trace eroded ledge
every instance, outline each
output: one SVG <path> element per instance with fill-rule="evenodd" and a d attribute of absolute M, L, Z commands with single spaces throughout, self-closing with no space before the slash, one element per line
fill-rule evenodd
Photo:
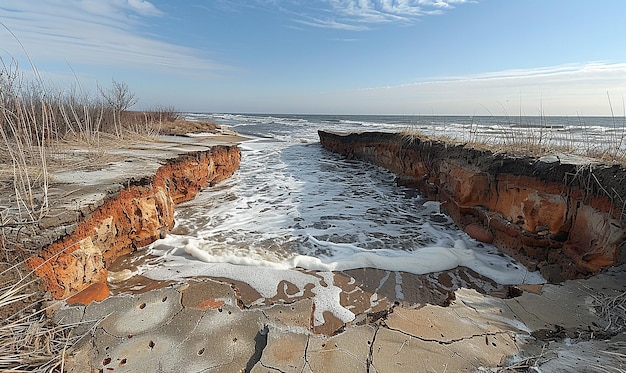
<path fill-rule="evenodd" d="M 550 282 L 590 275 L 610 266 L 626 261 L 626 170 L 620 165 L 604 165 L 587 162 L 571 162 L 564 157 L 554 156 L 540 158 L 514 156 L 417 137 L 409 139 L 399 134 L 374 132 L 342 134 L 319 131 L 320 141 L 325 148 L 350 158 L 367 161 L 384 167 L 398 175 L 398 183 L 417 188 L 430 199 L 441 201 L 443 207 L 460 227 L 473 237 L 486 242 L 491 242 L 532 269 L 537 268 Z"/>
<path fill-rule="evenodd" d="M 214 145 L 205 150 L 188 152 L 165 162 L 154 174 L 131 182 L 119 191 L 108 196 L 105 201 L 84 219 L 78 223 L 72 232 L 40 250 L 27 261 L 27 265 L 43 280 L 43 287 L 58 299 L 64 299 L 91 286 L 105 285 L 98 288 L 98 294 L 93 295 L 92 299 L 101 300 L 103 294 L 108 294 L 106 286 L 107 274 L 107 267 L 118 258 L 152 242 L 161 237 L 173 227 L 175 206 L 179 203 L 193 199 L 203 186 L 215 184 L 222 180 L 231 176 L 239 166 L 241 155 L 239 148 L 235 145 Z"/>

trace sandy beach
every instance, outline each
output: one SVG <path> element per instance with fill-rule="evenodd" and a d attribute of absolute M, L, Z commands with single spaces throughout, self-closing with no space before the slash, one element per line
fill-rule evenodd
<path fill-rule="evenodd" d="M 350 0 L 305 1 L 1 0 L 0 19 L 0 372 L 81 373 L 131 372 L 360 373 L 626 373 L 626 67 L 624 1 Z"/>
<path fill-rule="evenodd" d="M 171 275 L 169 279 L 155 280 L 138 273 L 138 267 L 154 265 L 156 259 L 144 249 L 120 250 L 116 255 L 105 253 L 98 242 L 111 245 L 102 223 L 94 222 L 95 234 L 77 241 L 80 249 L 69 254 L 75 266 L 48 277 L 37 267 L 44 281 L 30 286 L 45 303 L 36 302 L 37 307 L 49 307 L 46 312 L 54 325 L 71 330 L 76 342 L 64 352 L 63 363 L 67 372 L 114 371 L 126 372 L 153 371 L 184 372 L 201 371 L 294 372 L 344 371 L 348 372 L 515 371 L 595 371 L 623 369 L 626 346 L 619 311 L 626 281 L 623 267 L 612 268 L 590 278 L 543 285 L 501 286 L 465 267 L 421 275 L 369 268 L 333 272 L 299 271 L 309 286 L 281 280 L 270 299 L 245 282 L 199 274 L 191 276 Z M 231 147 L 246 140 L 230 131 L 207 127 L 204 136 L 185 136 L 189 128 L 179 122 L 177 131 L 152 140 L 107 150 L 107 164 L 70 171 L 60 169 L 52 175 L 52 219 L 39 226 L 40 232 L 27 243 L 33 247 L 48 247 L 70 232 L 75 234 L 114 199 L 124 197 L 132 184 L 139 186 L 169 164 L 189 155 L 215 152 L 216 147 Z M 328 299 L 355 316 L 347 323 L 331 312 L 318 313 L 321 291 L 327 292 Z M 171 228 L 141 207 L 142 227 L 157 229 L 146 237 L 158 237 Z M 86 266 L 94 257 L 106 265 L 100 269 Z M 191 132 L 205 132 L 193 122 Z M 1 309 L 10 316 L 17 309 Z M 616 305 L 613 309 L 603 306 L 611 301 Z M 212 187 L 202 182 L 208 194 Z M 106 213 L 98 221 L 108 220 Z M 107 276 L 99 280 L 102 270 Z M 56 281 L 61 287 L 50 286 Z M 398 275 L 402 280 L 398 289 Z"/>

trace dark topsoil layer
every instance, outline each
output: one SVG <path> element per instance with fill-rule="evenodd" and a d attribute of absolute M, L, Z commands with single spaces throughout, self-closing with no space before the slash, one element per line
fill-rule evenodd
<path fill-rule="evenodd" d="M 39 286 L 39 280 L 32 276 L 29 269 L 22 263 L 39 248 L 27 247 L 22 247 L 23 237 L 33 231 L 26 225 L 18 231 L 22 238 L 11 239 L 0 234 L 0 295 L 16 284 L 21 288 L 16 294 L 33 294 L 18 301 L 8 303 L 0 307 L 0 318 L 5 320 L 12 316 L 17 318 L 23 311 L 30 313 L 38 311 L 42 306 L 41 300 L 46 296 Z M 180 118 L 173 121 L 163 121 L 159 129 L 161 135 L 183 136 L 190 133 L 217 133 L 220 126 L 210 121 L 187 121 Z M 0 167 L 12 167 L 12 165 L 0 163 Z"/>
<path fill-rule="evenodd" d="M 339 141 L 346 142 L 356 141 L 358 135 L 359 141 L 387 143 L 396 143 L 400 147 L 418 152 L 427 152 L 432 159 L 456 159 L 474 168 L 496 175 L 502 173 L 533 177 L 550 182 L 565 183 L 572 187 L 579 188 L 593 195 L 604 195 L 615 201 L 614 205 L 623 205 L 622 218 L 626 208 L 626 169 L 620 165 L 605 165 L 596 163 L 592 160 L 571 163 L 569 156 L 562 160 L 557 156 L 552 156 L 539 158 L 530 156 L 500 153 L 437 141 L 433 141 L 417 138 L 409 140 L 397 134 L 391 133 L 364 133 L 341 136 Z M 29 250 L 9 247 L 3 247 L 0 263 L 0 291 L 6 286 L 21 280 L 29 271 L 19 265 L 8 271 L 11 266 L 24 260 L 31 254 Z M 170 135 L 182 135 L 196 132 L 215 132 L 219 126 L 211 122 L 190 122 L 181 120 L 164 123 L 160 133 Z M 0 308 L 0 317 L 5 318 L 22 309 L 31 310 L 39 308 L 43 294 L 33 282 L 20 293 L 33 292 L 33 296 Z M 28 283 L 30 279 L 23 282 Z"/>
<path fill-rule="evenodd" d="M 490 150 L 479 149 L 463 144 L 453 144 L 437 140 L 428 140 L 417 137 L 409 139 L 395 133 L 366 132 L 340 136 L 337 140 L 347 143 L 355 141 L 386 143 L 394 143 L 403 148 L 430 154 L 423 158 L 439 159 L 454 159 L 480 171 L 486 172 L 491 175 L 504 174 L 533 177 L 548 182 L 564 183 L 568 186 L 578 188 L 592 195 L 607 196 L 613 200 L 615 205 L 623 205 L 626 209 L 626 169 L 624 165 L 616 164 L 609 165 L 600 163 L 591 158 L 563 155 L 555 155 L 540 157 L 508 153 L 495 153 Z"/>

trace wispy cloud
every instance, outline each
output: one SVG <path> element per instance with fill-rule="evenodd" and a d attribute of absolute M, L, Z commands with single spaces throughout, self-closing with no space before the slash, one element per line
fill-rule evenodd
<path fill-rule="evenodd" d="M 55 61 L 64 59 L 73 64 L 90 64 L 105 66 L 144 69 L 178 71 L 182 74 L 214 71 L 222 67 L 201 55 L 197 50 L 172 44 L 158 39 L 150 30 L 150 22 L 154 19 L 166 15 L 152 3 L 145 0 L 55 0 L 21 1 L 16 0 L 1 3 L 0 8 L 0 20 L 20 41 L 30 56 L 36 61 L 40 59 Z M 5 30 L 0 30 L 0 43 L 5 52 L 15 56 L 21 55 L 22 51 L 15 39 Z"/>
<path fill-rule="evenodd" d="M 243 8 L 256 8 L 260 10 L 281 12 L 289 16 L 293 22 L 310 27 L 355 31 L 361 31 L 370 30 L 378 25 L 394 22 L 408 24 L 416 21 L 425 16 L 439 14 L 451 9 L 460 4 L 477 2 L 479 0 L 316 0 L 312 1 L 294 0 L 216 0 L 209 5 L 201 7 L 208 9 L 218 9 L 222 11 L 237 11 Z"/>
<path fill-rule="evenodd" d="M 308 17 L 305 19 L 294 19 L 295 22 L 303 25 L 321 28 L 327 28 L 343 30 L 354 31 L 362 31 L 370 29 L 370 27 L 363 25 L 357 25 L 346 22 L 338 21 L 334 19 L 323 19 L 312 17 Z"/>
<path fill-rule="evenodd" d="M 550 66 L 537 68 L 504 70 L 464 76 L 433 77 L 409 84 L 325 93 L 322 97 L 307 99 L 321 103 L 320 112 L 363 113 L 366 107 L 368 113 L 451 114 L 509 115 L 521 112 L 527 115 L 611 115 L 607 94 L 617 102 L 621 102 L 626 96 L 626 63 L 596 62 Z M 616 112 L 626 109 L 616 105 Z"/>
<path fill-rule="evenodd" d="M 162 15 L 162 12 L 155 7 L 154 5 L 147 1 L 143 0 L 128 0 L 128 4 L 131 8 L 140 13 L 146 15 Z"/>
<path fill-rule="evenodd" d="M 598 78 L 606 77 L 606 74 L 626 74 L 626 63 L 610 63 L 599 61 L 593 61 L 593 62 L 570 64 L 524 69 L 513 69 L 460 76 L 449 76 L 429 78 L 420 83 L 415 84 L 454 82 L 500 81 L 509 80 L 520 80 L 524 81 L 540 79 L 549 80 L 553 78 L 566 77 L 572 78 L 576 77 L 580 78 L 592 74 L 597 74 Z"/>
<path fill-rule="evenodd" d="M 243 11 L 252 10 L 258 9 L 259 6 L 264 4 L 263 2 L 255 3 L 254 1 L 246 0 L 214 0 L 201 4 L 191 4 L 192 7 L 200 9 L 207 12 L 212 13 L 216 11 L 227 13 L 235 13 Z"/>
<path fill-rule="evenodd" d="M 351 30 L 366 30 L 375 25 L 393 22 L 411 23 L 425 16 L 439 14 L 460 4 L 476 1 L 462 0 L 378 0 L 325 0 L 324 2 L 329 8 L 326 16 L 317 16 L 311 13 L 301 14 L 309 20 L 299 22 L 317 27 Z"/>
<path fill-rule="evenodd" d="M 355 42 L 359 40 L 360 39 L 352 38 L 334 38 L 330 40 L 341 42 Z"/>

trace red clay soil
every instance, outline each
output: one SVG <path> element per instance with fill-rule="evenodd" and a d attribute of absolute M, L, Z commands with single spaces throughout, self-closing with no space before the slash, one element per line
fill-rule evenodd
<path fill-rule="evenodd" d="M 106 284 L 108 266 L 118 258 L 152 242 L 161 237 L 173 227 L 175 204 L 193 199 L 203 186 L 212 185 L 230 176 L 238 169 L 241 155 L 237 146 L 214 146 L 209 150 L 184 155 L 168 162 L 158 169 L 154 177 L 138 181 L 112 196 L 88 217 L 70 234 L 44 248 L 28 260 L 27 264 L 43 281 L 43 287 L 58 299 L 66 298 L 96 283 Z M 94 295 L 95 299 L 101 295 Z"/>
<path fill-rule="evenodd" d="M 474 238 L 493 243 L 502 250 L 521 261 L 532 269 L 538 268 L 548 280 L 556 282 L 590 275 L 610 266 L 626 261 L 626 169 L 618 165 L 569 164 L 552 157 L 542 159 L 509 155 L 426 139 L 415 138 L 409 141 L 398 134 L 386 133 L 366 133 L 343 135 L 320 131 L 321 144 L 327 149 L 353 159 L 359 159 L 380 165 L 397 174 L 399 183 L 417 188 L 430 199 L 438 200 L 458 225 Z"/>

